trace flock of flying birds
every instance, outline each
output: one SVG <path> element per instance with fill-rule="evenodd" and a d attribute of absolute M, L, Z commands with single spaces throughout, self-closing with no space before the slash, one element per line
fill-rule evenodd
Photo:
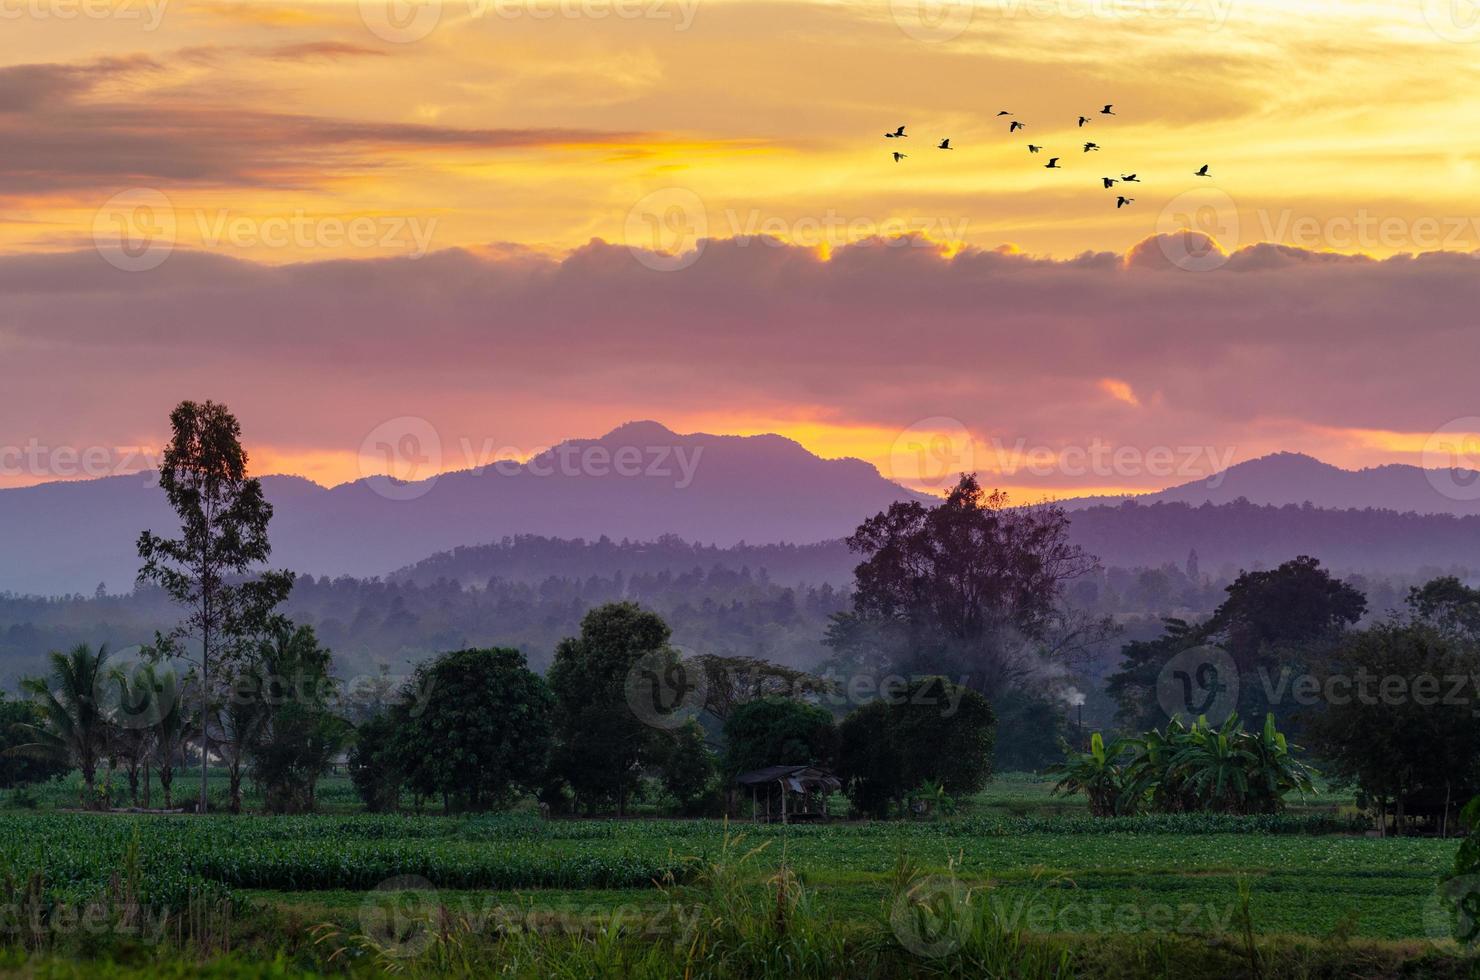
<path fill-rule="evenodd" d="M 1116 183 L 1141 183 L 1136 172 L 1117 177 L 1100 177 L 1104 189 L 1112 189 Z M 901 125 L 896 130 L 884 134 L 884 138 L 895 139 L 908 138 L 905 125 Z M 1135 199 L 1121 194 L 1116 194 L 1116 208 L 1120 209 L 1133 203 Z M 1008 134 L 1015 133 L 1026 128 L 1026 123 L 1013 119 L 1009 123 Z M 1062 169 L 1059 156 L 1054 156 L 1044 165 L 1046 169 Z M 1084 153 L 1099 151 L 1101 146 L 1091 141 L 1085 141 L 1082 149 Z M 1193 175 L 1201 177 L 1211 177 L 1210 166 L 1204 163 Z M 1114 102 L 1099 110 L 1099 115 L 1115 116 Z M 953 150 L 950 138 L 943 138 L 936 148 L 940 150 Z M 1077 126 L 1081 129 L 1092 121 L 1091 117 L 1080 115 L 1077 119 Z M 892 154 L 894 162 L 898 163 L 907 158 L 907 154 L 895 150 Z M 1028 143 L 1027 148 L 1031 154 L 1039 154 L 1044 148 L 1039 145 Z M 1002 110 L 995 115 L 1002 117 L 1012 116 L 1013 112 Z"/>

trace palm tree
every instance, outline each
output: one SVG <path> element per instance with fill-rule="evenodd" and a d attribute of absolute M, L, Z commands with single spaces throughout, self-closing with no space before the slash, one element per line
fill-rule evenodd
<path fill-rule="evenodd" d="M 154 727 L 154 764 L 164 793 L 166 810 L 172 807 L 172 785 L 176 766 L 184 764 L 183 756 L 185 744 L 195 736 L 197 729 L 191 718 L 182 708 L 184 699 L 178 676 L 173 669 L 162 672 L 155 671 L 152 666 L 147 669 L 148 681 L 160 699 L 159 715 Z"/>
<path fill-rule="evenodd" d="M 240 813 L 242 804 L 241 784 L 244 767 L 248 754 L 261 736 L 270 716 L 262 698 L 254 694 L 245 694 L 233 688 L 228 694 L 226 702 L 216 713 L 218 728 L 211 740 L 217 745 L 228 768 L 229 786 L 229 808 L 231 813 Z"/>
<path fill-rule="evenodd" d="M 51 669 L 48 678 L 28 678 L 21 685 L 35 698 L 42 716 L 40 724 L 21 723 L 17 728 L 31 737 L 34 741 L 15 747 L 12 752 L 69 761 L 81 771 L 83 779 L 83 807 L 91 809 L 102 805 L 95 795 L 95 780 L 98 762 L 108 752 L 111 726 L 98 698 L 107 682 L 106 664 L 110 654 L 106 644 L 95 650 L 82 643 L 66 654 L 54 651 L 48 654 Z"/>

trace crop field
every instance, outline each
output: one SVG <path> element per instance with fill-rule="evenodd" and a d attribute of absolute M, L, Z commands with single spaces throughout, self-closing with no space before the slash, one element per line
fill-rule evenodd
<path fill-rule="evenodd" d="M 56 894 L 78 900 L 97 890 L 125 864 L 131 844 L 137 845 L 147 900 L 176 905 L 191 887 L 228 889 L 249 898 L 306 909 L 332 909 L 398 875 L 416 875 L 446 894 L 566 904 L 573 893 L 591 908 L 658 902 L 655 883 L 722 853 L 727 832 L 745 850 L 763 848 L 749 861 L 747 874 L 758 884 L 785 862 L 813 892 L 820 907 L 842 918 L 874 917 L 888 897 L 892 870 L 902 858 L 929 875 L 951 876 L 1029 923 L 1067 932 L 1124 929 L 1225 930 L 1243 878 L 1251 888 L 1257 925 L 1264 930 L 1319 936 L 1337 931 L 1383 939 L 1422 938 L 1424 903 L 1452 859 L 1455 842 L 1421 838 L 1379 840 L 1350 832 L 1353 824 L 1328 811 L 1295 812 L 1278 818 L 1183 816 L 1102 820 L 1078 812 L 1013 814 L 1024 807 L 987 799 L 963 817 L 932 822 L 844 823 L 786 827 L 704 820 L 542 820 L 531 814 L 449 818 L 432 815 L 213 816 L 209 817 L 42 812 L 0 814 L 0 847 L 12 875 L 41 874 Z M 1020 782 L 1003 793 L 1020 804 L 1033 784 Z"/>
<path fill-rule="evenodd" d="M 1427 953 L 1442 948 L 1442 927 L 1433 917 L 1435 886 L 1455 858 L 1455 840 L 1369 837 L 1341 797 L 1324 797 L 1276 817 L 1193 815 L 1093 818 L 1076 801 L 1048 796 L 1048 783 L 1029 777 L 1008 777 L 952 816 L 936 820 L 782 826 L 705 820 L 639 819 L 617 820 L 543 819 L 531 810 L 486 816 L 338 813 L 293 817 L 70 813 L 62 786 L 35 809 L 0 811 L 0 871 L 8 888 L 39 881 L 50 901 L 83 905 L 132 878 L 145 905 L 176 914 L 202 898 L 225 899 L 287 947 L 310 951 L 315 928 L 354 935 L 378 894 L 405 888 L 473 923 L 552 921 L 584 928 L 624 919 L 658 921 L 680 891 L 717 872 L 762 908 L 777 880 L 793 881 L 809 915 L 839 936 L 871 928 L 887 937 L 902 875 L 988 907 L 999 923 L 1030 936 L 1108 949 L 1110 944 L 1178 937 L 1218 947 L 1246 927 L 1264 941 L 1342 944 L 1357 940 Z"/>

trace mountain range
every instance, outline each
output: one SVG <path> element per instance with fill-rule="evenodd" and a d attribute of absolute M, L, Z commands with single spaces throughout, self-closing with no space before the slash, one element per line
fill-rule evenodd
<path fill-rule="evenodd" d="M 297 476 L 264 476 L 264 492 L 275 507 L 273 565 L 315 575 L 384 576 L 435 554 L 526 533 L 562 539 L 654 539 L 667 535 L 706 545 L 793 543 L 803 545 L 836 540 L 894 501 L 933 499 L 887 480 L 872 465 L 856 459 L 822 459 L 784 436 L 680 435 L 655 422 L 633 422 L 596 439 L 570 440 L 522 464 L 508 463 L 409 483 L 374 477 L 327 488 Z M 1332 546 L 1362 567 L 1448 565 L 1469 555 L 1471 536 L 1480 546 L 1480 501 L 1435 489 L 1467 486 L 1480 475 L 1393 465 L 1350 472 L 1300 454 L 1280 453 L 1235 465 L 1217 476 L 1134 498 L 1136 504 L 1194 505 L 1188 507 L 1135 507 L 1135 519 L 1118 515 L 1129 498 L 1078 498 L 1063 502 L 1075 515 L 1075 534 L 1107 563 L 1136 564 L 1183 560 L 1187 541 L 1199 541 L 1198 522 L 1217 521 L 1218 539 L 1205 542 L 1204 560 L 1263 561 L 1293 539 L 1290 515 L 1263 521 L 1271 537 L 1257 554 L 1239 545 L 1240 532 L 1224 517 L 1196 516 L 1206 504 L 1247 506 L 1243 503 L 1407 512 L 1448 517 L 1403 524 L 1392 514 L 1364 519 L 1382 524 L 1366 537 L 1387 542 L 1364 563 L 1349 521 L 1327 521 Z M 172 532 L 175 521 L 151 474 L 0 490 L 0 591 L 42 595 L 130 589 L 138 566 L 134 545 L 141 529 Z M 1177 533 L 1158 533 L 1157 520 L 1177 525 Z M 1317 534 L 1312 549 L 1327 539 Z"/>

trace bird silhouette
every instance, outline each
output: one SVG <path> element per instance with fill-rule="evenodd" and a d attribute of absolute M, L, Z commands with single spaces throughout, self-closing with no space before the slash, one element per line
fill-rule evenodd
<path fill-rule="evenodd" d="M 1121 181 L 1126 182 L 1140 182 L 1136 174 L 1127 175 L 1122 175 Z"/>
<path fill-rule="evenodd" d="M 1006 110 L 1001 110 L 995 115 L 999 116 L 1009 116 L 1013 114 Z"/>
<path fill-rule="evenodd" d="M 1082 115 L 1078 117 L 1078 126 L 1082 128 L 1091 120 L 1089 118 Z"/>
<path fill-rule="evenodd" d="M 1035 154 L 1039 152 L 1042 148 L 1040 145 L 1029 144 L 1028 147 L 1029 152 Z"/>
<path fill-rule="evenodd" d="M 938 149 L 950 150 L 954 148 L 950 146 L 950 140 L 951 139 L 947 138 L 942 140 L 940 144 L 938 145 Z"/>
<path fill-rule="evenodd" d="M 1107 104 L 1099 111 L 1103 114 L 1110 115 L 1114 115 L 1113 108 L 1113 104 Z"/>
<path fill-rule="evenodd" d="M 1101 148 L 1095 142 L 1086 142 L 1083 147 L 1084 152 L 1097 151 Z"/>
<path fill-rule="evenodd" d="M 1048 169 L 1063 169 L 1058 164 L 1059 157 L 1052 157 L 1044 167 Z"/>
<path fill-rule="evenodd" d="M 893 132 L 884 134 L 885 138 L 907 138 L 907 134 L 905 132 L 905 126 L 901 125 Z"/>
<path fill-rule="evenodd" d="M 1010 123 L 1009 131 L 1010 133 L 1015 132 L 1025 127 L 1025 124 L 1015 120 Z"/>
<path fill-rule="evenodd" d="M 1134 199 L 1122 196 L 1118 196 L 1116 206 L 1119 209 L 1132 203 L 1133 203 Z"/>
<path fill-rule="evenodd" d="M 1210 177 L 1209 169 L 1209 165 L 1205 164 L 1194 173 L 1198 176 Z"/>
<path fill-rule="evenodd" d="M 906 154 L 897 151 L 892 153 L 893 158 L 896 163 L 906 158 Z"/>
<path fill-rule="evenodd" d="M 1113 178 L 1103 177 L 1102 180 L 1104 188 L 1107 189 L 1111 188 L 1117 181 Z"/>

